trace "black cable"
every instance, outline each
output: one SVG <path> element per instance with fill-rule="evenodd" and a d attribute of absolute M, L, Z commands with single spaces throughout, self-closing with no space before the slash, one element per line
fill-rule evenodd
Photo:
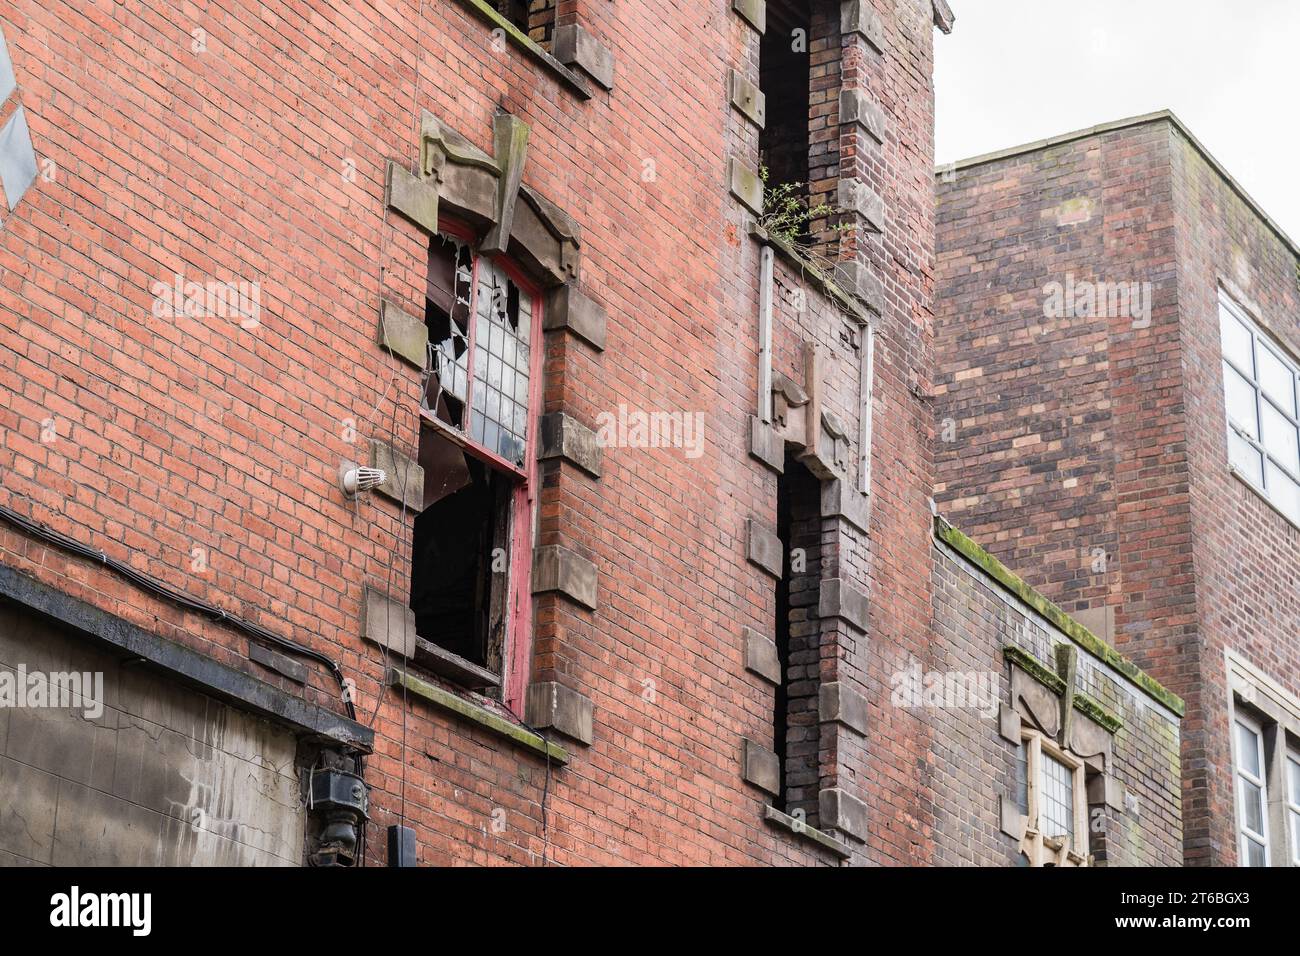
<path fill-rule="evenodd" d="M 356 714 L 341 668 L 338 663 L 322 653 L 275 634 L 261 626 L 234 616 L 222 609 L 191 597 L 139 572 L 124 564 L 63 534 L 22 516 L 8 507 L 0 506 L 0 518 L 35 538 L 54 544 L 67 551 L 103 565 L 146 591 L 200 615 L 204 615 L 259 640 L 290 652 L 316 661 L 328 667 L 344 692 L 344 700 L 350 718 L 355 720 Z M 361 767 L 360 757 L 356 764 Z"/>

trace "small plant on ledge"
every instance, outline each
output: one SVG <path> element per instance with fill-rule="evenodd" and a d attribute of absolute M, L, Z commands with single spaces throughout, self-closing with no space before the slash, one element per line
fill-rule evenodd
<path fill-rule="evenodd" d="M 825 203 L 810 206 L 805 196 L 809 190 L 806 183 L 785 182 L 772 185 L 769 168 L 764 165 L 759 167 L 763 186 L 764 212 L 757 220 L 757 225 L 774 239 L 788 246 L 799 255 L 821 268 L 833 268 L 835 261 L 822 250 L 823 244 L 813 242 L 808 235 L 809 226 L 815 221 L 839 214 L 842 210 Z M 850 226 L 845 223 L 829 225 L 828 231 L 836 236 Z"/>

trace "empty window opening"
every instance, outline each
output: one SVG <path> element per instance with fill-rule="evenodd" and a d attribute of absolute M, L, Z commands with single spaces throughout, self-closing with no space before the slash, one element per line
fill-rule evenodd
<path fill-rule="evenodd" d="M 424 509 L 414 520 L 410 599 L 418 636 L 478 666 L 500 674 L 508 613 L 511 507 L 516 483 L 429 428 L 421 431 L 420 462 L 425 471 Z"/>
<path fill-rule="evenodd" d="M 816 827 L 820 786 L 819 760 L 820 738 L 818 699 L 820 676 L 820 626 L 818 611 L 821 559 L 820 483 L 804 465 L 787 455 L 784 473 L 778 479 L 778 535 L 784 547 L 783 575 L 777 586 L 775 638 L 783 681 L 777 687 L 774 711 L 774 749 L 780 761 L 781 787 L 776 807 Z"/>
<path fill-rule="evenodd" d="M 496 0 L 497 11 L 508 19 L 511 23 L 546 50 L 550 50 L 554 30 L 557 0 Z"/>
<path fill-rule="evenodd" d="M 760 88 L 765 95 L 766 119 L 760 138 L 760 162 L 767 172 L 769 189 L 791 185 L 801 200 L 807 201 L 809 176 L 811 60 L 809 53 L 811 19 L 806 0 L 775 0 L 767 5 L 767 28 L 762 37 L 760 48 Z"/>

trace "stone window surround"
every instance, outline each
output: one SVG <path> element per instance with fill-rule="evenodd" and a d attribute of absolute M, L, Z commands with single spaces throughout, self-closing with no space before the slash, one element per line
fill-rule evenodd
<path fill-rule="evenodd" d="M 1031 759 L 1029 768 L 1030 804 L 1028 815 L 1021 813 L 1015 795 L 1001 797 L 1001 832 L 1015 839 L 1031 866 L 1092 866 L 1089 842 L 1089 807 L 1104 806 L 1119 811 L 1125 810 L 1125 793 L 1122 784 L 1110 771 L 1114 735 L 1122 725 L 1119 719 L 1090 697 L 1074 690 L 1077 673 L 1077 649 L 1072 643 L 1057 644 L 1057 669 L 1053 670 L 1016 645 L 1004 646 L 1004 655 L 1010 667 L 1010 704 L 1002 704 L 999 715 L 1000 736 L 1019 747 L 1028 741 L 1035 751 L 1044 750 L 1075 770 L 1075 837 L 1082 836 L 1082 848 L 1066 846 L 1037 831 L 1034 789 L 1038 771 L 1037 760 Z"/>
<path fill-rule="evenodd" d="M 602 308 L 578 289 L 580 230 L 570 217 L 522 182 L 527 155 L 528 126 L 509 114 L 499 112 L 493 119 L 494 155 L 489 155 L 424 110 L 415 172 L 390 160 L 386 177 L 386 204 L 430 236 L 444 233 L 447 226 L 478 240 L 478 255 L 503 256 L 535 291 L 543 333 L 561 332 L 599 352 L 604 348 L 607 317 Z M 593 739 L 592 703 L 586 696 L 553 680 L 529 685 L 532 643 L 525 653 L 512 653 L 505 663 L 506 703 L 516 722 L 522 714 L 530 730 L 551 729 L 584 745 Z M 598 577 L 593 562 L 560 543 L 532 550 L 530 594 L 554 593 L 589 612 L 597 609 Z M 591 430 L 561 411 L 535 420 L 534 458 L 566 460 L 591 480 L 600 480 L 600 454 Z M 409 609 L 386 595 L 368 595 L 364 636 L 370 641 L 400 652 L 456 683 L 464 685 L 464 671 L 441 655 L 410 647 L 403 628 L 403 647 L 393 648 L 396 631 L 385 621 L 404 621 Z M 423 322 L 387 300 L 380 307 L 379 341 L 402 360 L 422 368 L 428 340 Z M 484 709 L 465 697 L 435 688 L 466 705 L 452 707 L 442 695 L 419 694 L 443 709 L 482 724 L 474 715 Z M 386 603 L 396 614 L 381 612 Z M 415 461 L 402 464 L 419 470 Z M 533 348 L 545 348 L 540 338 Z"/>
<path fill-rule="evenodd" d="M 1300 824 L 1292 823 L 1290 804 L 1300 805 L 1300 794 L 1291 789 L 1289 762 L 1300 763 L 1300 699 L 1237 651 L 1226 649 L 1225 656 L 1229 687 L 1228 698 L 1232 756 L 1234 827 L 1240 856 L 1241 804 L 1237 780 L 1237 757 L 1236 722 L 1242 715 L 1258 727 L 1265 760 L 1266 828 L 1268 861 L 1269 866 L 1300 866 Z"/>
<path fill-rule="evenodd" d="M 1084 762 L 1037 730 L 1021 728 L 1021 745 L 1026 747 L 1028 810 L 1025 833 L 1020 846 L 1032 866 L 1042 866 L 1049 861 L 1056 865 L 1088 866 L 1090 861 L 1088 846 L 1088 819 Z M 1040 783 L 1043 777 L 1043 755 L 1050 756 L 1068 767 L 1072 774 L 1073 824 L 1076 844 L 1071 847 L 1068 837 L 1064 842 L 1040 830 Z"/>

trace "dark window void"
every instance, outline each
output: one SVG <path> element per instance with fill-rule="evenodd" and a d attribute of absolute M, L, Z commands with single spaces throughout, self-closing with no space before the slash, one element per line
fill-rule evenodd
<path fill-rule="evenodd" d="M 421 431 L 419 458 L 425 473 L 424 509 L 414 520 L 410 606 L 415 614 L 417 636 L 499 675 L 508 613 L 509 545 L 511 505 L 515 485 L 510 477 L 489 467 L 428 426 Z"/>
<path fill-rule="evenodd" d="M 550 51 L 555 22 L 557 0 L 496 0 L 497 11 L 503 15 L 514 25 L 545 49 Z"/>
<path fill-rule="evenodd" d="M 774 712 L 774 747 L 781 764 L 781 790 L 776 801 L 779 810 L 801 815 L 810 826 L 816 826 L 819 791 L 819 730 L 818 699 L 820 676 L 820 629 L 817 615 L 821 566 L 820 483 L 802 463 L 787 455 L 784 473 L 778 479 L 778 535 L 785 549 L 784 574 L 777 587 L 775 638 L 783 679 L 777 689 Z"/>
<path fill-rule="evenodd" d="M 809 51 L 811 23 L 807 0 L 770 0 L 767 6 L 767 26 L 760 45 L 760 87 L 766 98 L 766 121 L 760 136 L 760 161 L 767 171 L 769 187 L 794 184 L 799 198 L 808 199 L 810 137 L 809 133 L 811 72 Z"/>

